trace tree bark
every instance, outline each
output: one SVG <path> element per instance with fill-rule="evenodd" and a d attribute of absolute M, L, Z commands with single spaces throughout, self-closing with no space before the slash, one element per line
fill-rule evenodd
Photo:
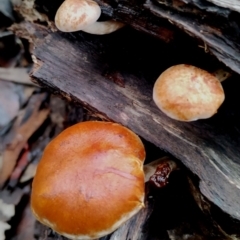
<path fill-rule="evenodd" d="M 203 45 L 205 50 L 210 52 L 223 63 L 235 72 L 240 73 L 240 47 L 239 40 L 240 34 L 239 19 L 240 15 L 239 10 L 240 6 L 237 0 L 233 1 L 197 0 L 133 0 L 129 1 L 123 0 L 96 0 L 102 8 L 102 13 L 103 17 L 109 17 L 127 24 L 138 30 L 152 35 L 166 42 L 178 41 L 180 46 L 184 40 L 183 35 L 179 30 L 180 29 L 198 41 L 200 45 Z M 40 10 L 45 11 L 48 15 L 53 20 L 57 9 L 63 0 L 48 1 L 44 0 L 36 0 L 36 3 Z"/>

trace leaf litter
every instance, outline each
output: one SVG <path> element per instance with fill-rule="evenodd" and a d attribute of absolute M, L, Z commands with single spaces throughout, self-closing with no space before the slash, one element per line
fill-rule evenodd
<path fill-rule="evenodd" d="M 13 8 L 18 8 L 22 4 L 27 6 L 28 11 L 32 11 L 31 7 L 32 1 L 19 1 L 1 0 L 0 3 L 0 94 L 0 193 L 0 240 L 10 239 L 25 240 L 35 239 L 35 227 L 36 221 L 31 212 L 30 207 L 30 200 L 31 182 L 35 174 L 36 168 L 42 153 L 46 145 L 59 133 L 63 130 L 66 117 L 66 104 L 63 100 L 54 97 L 34 84 L 29 76 L 29 72 L 33 66 L 33 62 L 31 58 L 31 44 L 26 42 L 26 40 L 18 38 L 9 28 L 16 20 Z M 36 19 L 43 17 L 33 10 L 31 18 Z M 26 14 L 23 10 L 22 14 Z"/>

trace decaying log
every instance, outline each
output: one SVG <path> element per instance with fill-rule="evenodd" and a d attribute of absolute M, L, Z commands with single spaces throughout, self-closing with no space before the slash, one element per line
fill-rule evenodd
<path fill-rule="evenodd" d="M 239 13 L 230 11 L 230 9 L 239 7 L 239 3 L 234 4 L 233 2 L 223 5 L 229 7 L 231 4 L 231 8 L 222 8 L 202 0 L 175 0 L 171 1 L 167 0 L 147 0 L 143 3 L 136 1 L 117 1 L 117 2 L 110 0 L 96 0 L 103 7 L 103 13 L 110 17 L 115 18 L 128 24 L 136 28 L 136 24 L 134 24 L 137 20 L 132 21 L 132 18 L 136 16 L 137 19 L 141 19 L 142 15 L 146 15 L 144 19 L 148 21 L 147 15 L 148 16 L 156 15 L 158 18 L 158 22 L 150 20 L 150 24 L 146 24 L 144 25 L 140 23 L 142 28 L 149 29 L 148 25 L 154 25 L 153 29 L 150 33 L 159 37 L 162 33 L 157 30 L 161 24 L 167 26 L 164 21 L 159 21 L 161 19 L 166 19 L 192 36 L 202 41 L 206 48 L 221 61 L 236 72 L 240 73 L 240 47 L 238 39 L 239 39 L 240 29 L 238 23 Z M 184 41 L 181 36 L 179 37 L 175 34 L 174 38 L 180 41 Z M 222 3 L 225 1 L 217 1 Z M 137 29 L 141 29 L 139 26 Z"/>
<path fill-rule="evenodd" d="M 152 100 L 152 91 L 153 83 L 158 75 L 167 67 L 181 60 L 197 63 L 192 56 L 192 51 L 198 56 L 199 62 L 206 67 L 211 63 L 215 66 L 219 65 L 206 55 L 199 54 L 198 49 L 192 50 L 189 54 L 182 55 L 185 49 L 173 50 L 166 45 L 159 44 L 158 40 L 136 32 L 127 28 L 107 36 L 93 36 L 81 33 L 71 34 L 63 34 L 58 32 L 42 34 L 39 28 L 35 25 L 25 25 L 22 29 L 28 29 L 31 34 L 39 37 L 36 42 L 33 36 L 35 47 L 34 54 L 35 66 L 32 76 L 38 84 L 42 85 L 55 93 L 63 96 L 71 101 L 79 102 L 86 107 L 98 112 L 101 117 L 107 120 L 111 120 L 121 123 L 152 143 L 177 157 L 194 173 L 200 178 L 200 187 L 203 194 L 214 203 L 236 219 L 240 219 L 240 162 L 239 158 L 240 152 L 239 144 L 240 140 L 240 112 L 235 103 L 239 101 L 239 80 L 234 76 L 223 84 L 226 94 L 226 101 L 216 115 L 210 119 L 188 123 L 178 122 L 170 119 L 159 111 Z M 189 42 L 184 46 L 190 48 Z M 159 58 L 159 62 L 154 61 Z M 140 38 L 141 42 L 137 44 Z"/>
<path fill-rule="evenodd" d="M 125 23 L 136 29 L 155 36 L 165 41 L 170 42 L 174 39 L 180 42 L 184 41 L 183 36 L 176 30 L 176 26 L 195 38 L 199 40 L 204 47 L 235 72 L 240 73 L 240 46 L 239 42 L 240 32 L 240 28 L 238 23 L 240 6 L 238 1 L 228 1 L 224 0 L 220 1 L 190 0 L 134 0 L 128 1 L 122 0 L 118 1 L 114 0 L 96 0 L 102 8 L 103 15 Z M 48 14 L 53 20 L 56 10 L 63 0 L 55 0 L 54 3 L 43 0 L 36 0 L 37 6 L 41 6 L 40 9 L 48 9 Z"/>
<path fill-rule="evenodd" d="M 154 14 L 160 17 L 167 18 L 174 24 L 185 31 L 192 36 L 201 39 L 204 43 L 206 49 L 216 56 L 222 62 L 236 72 L 240 73 L 240 46 L 238 40 L 240 35 L 240 29 L 237 25 L 237 23 L 234 19 L 230 21 L 226 19 L 231 17 L 231 13 L 227 10 L 221 10 L 217 11 L 218 15 L 214 14 L 201 10 L 186 6 L 175 6 L 172 4 L 164 3 L 164 7 L 161 5 L 153 3 L 151 0 L 147 0 L 145 6 L 147 8 Z M 220 13 L 226 15 L 226 17 L 220 16 Z M 193 11 L 196 14 L 192 14 Z M 162 1 L 160 1 L 162 5 Z"/>

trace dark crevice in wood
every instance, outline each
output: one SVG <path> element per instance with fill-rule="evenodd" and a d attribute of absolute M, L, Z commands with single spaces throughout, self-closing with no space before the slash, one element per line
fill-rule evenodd
<path fill-rule="evenodd" d="M 225 19 L 218 17 L 213 21 L 213 17 L 207 16 L 205 20 L 203 17 L 203 13 L 197 14 L 185 12 L 182 14 L 174 8 L 159 6 L 155 4 L 149 0 L 146 1 L 145 7 L 149 9 L 153 13 L 160 17 L 166 18 L 172 21 L 176 25 L 183 29 L 191 35 L 198 38 L 203 40 L 205 44 L 207 44 L 212 52 L 218 57 L 220 61 L 224 62 L 227 66 L 233 69 L 234 71 L 239 72 L 240 58 L 240 47 L 237 39 L 239 38 L 239 28 L 233 18 L 231 22 L 227 24 Z M 219 24 L 216 26 L 216 22 Z"/>

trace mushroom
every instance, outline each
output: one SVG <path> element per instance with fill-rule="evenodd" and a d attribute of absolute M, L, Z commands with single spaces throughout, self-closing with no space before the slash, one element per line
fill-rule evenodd
<path fill-rule="evenodd" d="M 194 66 L 183 64 L 179 64 L 169 68 L 162 73 L 154 84 L 153 93 L 153 99 L 158 108 L 169 117 L 181 121 L 191 121 L 209 118 L 215 114 L 225 98 L 224 92 L 221 83 L 214 75 Z"/>
<path fill-rule="evenodd" d="M 48 226 L 60 234 L 71 239 L 94 239 L 111 233 L 140 210 L 144 207 L 144 181 L 143 164 L 145 157 L 145 149 L 139 137 L 134 133 L 128 129 L 118 124 L 109 122 L 88 121 L 77 124 L 65 130 L 49 143 L 44 152 L 38 167 L 32 184 L 31 203 L 32 212 L 39 221 Z"/>
<path fill-rule="evenodd" d="M 111 20 L 107 21 L 101 22 L 96 22 L 93 24 L 86 27 L 81 31 L 83 31 L 87 33 L 98 35 L 102 35 L 111 33 L 125 26 L 126 25 L 122 23 L 117 21 Z"/>
<path fill-rule="evenodd" d="M 64 131 L 48 144 L 39 163 L 32 185 L 31 202 L 31 208 L 33 213 L 38 220 L 60 234 L 71 239 L 94 239 L 107 235 L 115 230 L 144 207 L 145 187 L 145 181 L 151 180 L 158 188 L 166 185 L 168 176 L 175 165 L 165 158 L 158 160 L 145 166 L 146 175 L 144 178 L 143 163 L 145 159 L 145 151 L 144 146 L 139 137 L 129 129 L 118 124 L 109 122 L 89 121 L 76 124 Z M 156 172 L 157 165 L 159 167 Z M 155 171 L 155 175 L 151 176 Z"/>
<path fill-rule="evenodd" d="M 59 8 L 55 16 L 55 24 L 58 29 L 64 32 L 72 32 L 81 30 L 88 33 L 101 35 L 110 33 L 124 26 L 124 24 L 116 21 L 111 20 L 102 22 L 97 22 L 97 21 L 101 14 L 101 9 L 95 1 L 91 0 L 65 0 Z"/>

